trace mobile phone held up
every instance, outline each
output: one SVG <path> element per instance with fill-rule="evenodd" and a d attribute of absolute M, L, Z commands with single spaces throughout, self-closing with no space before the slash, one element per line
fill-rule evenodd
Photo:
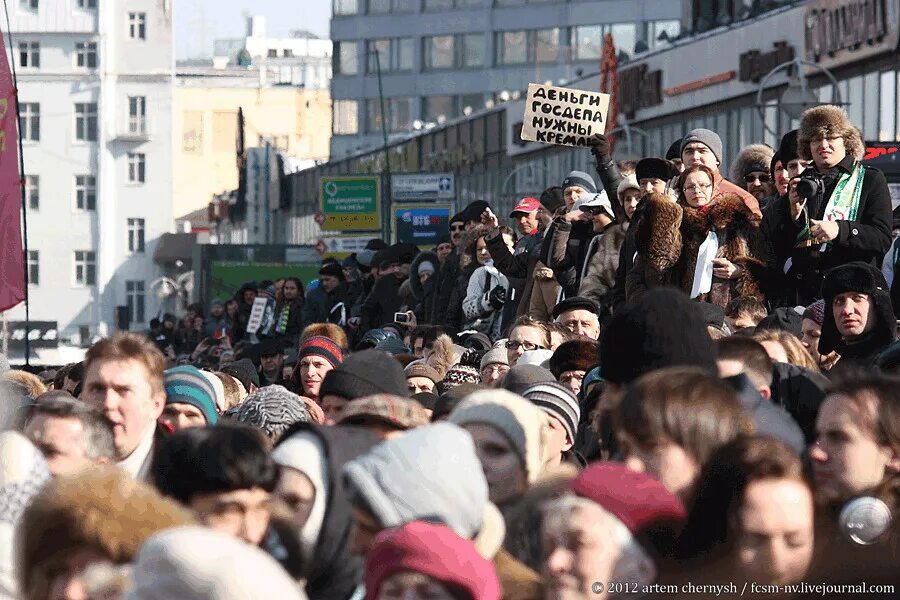
<path fill-rule="evenodd" d="M 410 317 L 408 313 L 402 312 L 395 312 L 394 317 L 394 322 L 401 324 L 410 323 Z"/>

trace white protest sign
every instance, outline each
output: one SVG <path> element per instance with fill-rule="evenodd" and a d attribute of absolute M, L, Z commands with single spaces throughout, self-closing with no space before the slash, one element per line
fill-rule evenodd
<path fill-rule="evenodd" d="M 521 140 L 569 146 L 588 146 L 591 137 L 605 131 L 610 95 L 600 93 L 533 83 L 528 86 Z"/>
<path fill-rule="evenodd" d="M 259 330 L 267 303 L 267 298 L 263 297 L 257 297 L 254 301 L 248 321 L 246 332 L 250 334 L 254 334 Z"/>

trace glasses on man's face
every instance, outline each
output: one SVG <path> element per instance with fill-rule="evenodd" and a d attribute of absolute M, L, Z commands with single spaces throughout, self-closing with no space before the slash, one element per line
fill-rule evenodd
<path fill-rule="evenodd" d="M 450 227 L 450 231 L 452 232 L 459 231 L 464 231 L 465 227 L 464 225 L 451 225 Z"/>
<path fill-rule="evenodd" d="M 696 183 L 698 184 L 687 184 L 683 187 L 685 191 L 691 191 L 698 192 L 703 191 L 712 187 L 712 184 Z"/>
<path fill-rule="evenodd" d="M 539 349 L 545 349 L 544 347 L 534 343 L 526 341 L 524 342 L 520 342 L 516 340 L 508 340 L 505 345 L 507 349 L 516 350 L 521 347 L 526 351 L 531 351 Z"/>
<path fill-rule="evenodd" d="M 753 183 L 754 181 L 758 181 L 761 183 L 769 183 L 771 180 L 770 176 L 766 174 L 761 174 L 757 175 L 753 174 L 749 174 L 744 176 L 744 181 L 747 183 Z"/>

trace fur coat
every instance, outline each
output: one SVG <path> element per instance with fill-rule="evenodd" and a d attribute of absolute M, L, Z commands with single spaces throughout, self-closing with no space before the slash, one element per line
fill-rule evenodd
<path fill-rule="evenodd" d="M 690 294 L 697 262 L 697 254 L 709 231 L 716 230 L 719 240 L 718 258 L 725 258 L 743 269 L 733 280 L 713 279 L 711 291 L 697 298 L 725 308 L 732 299 L 743 296 L 752 296 L 764 302 L 764 291 L 769 253 L 767 244 L 760 228 L 760 218 L 736 195 L 726 194 L 704 209 L 699 209 L 675 203 L 663 196 L 655 194 L 650 197 L 648 209 L 638 226 L 636 234 L 638 258 L 628 278 L 627 288 L 629 300 L 640 295 L 644 290 L 661 286 L 674 286 Z"/>

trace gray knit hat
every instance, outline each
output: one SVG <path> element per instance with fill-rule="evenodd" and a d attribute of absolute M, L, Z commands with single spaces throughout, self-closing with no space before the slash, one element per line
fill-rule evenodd
<path fill-rule="evenodd" d="M 247 397 L 245 401 L 226 412 L 223 416 L 232 418 L 237 421 L 260 429 L 271 439 L 276 440 L 292 425 L 299 422 L 307 422 L 311 421 L 309 414 L 303 401 L 299 396 L 279 385 L 271 385 L 262 388 L 253 394 Z"/>
<path fill-rule="evenodd" d="M 574 442 L 577 429 L 580 418 L 580 407 L 576 398 L 569 388 L 555 382 L 536 384 L 525 390 L 522 395 L 533 404 L 551 416 L 557 418 L 563 425 L 566 431 L 568 442 Z"/>
<path fill-rule="evenodd" d="M 503 381 L 502 388 L 517 394 L 521 394 L 527 389 L 536 384 L 552 382 L 557 381 L 550 370 L 537 365 L 525 364 L 517 364 L 511 368 Z"/>
<path fill-rule="evenodd" d="M 707 146 L 713 153 L 719 162 L 722 162 L 723 145 L 720 136 L 716 133 L 708 129 L 699 128 L 690 131 L 681 141 L 680 155 L 682 155 L 686 146 L 693 142 L 698 142 Z"/>
<path fill-rule="evenodd" d="M 480 362 L 480 370 L 482 370 L 489 365 L 494 364 L 499 364 L 508 365 L 508 354 L 506 348 L 494 348 L 485 353 Z"/>
<path fill-rule="evenodd" d="M 592 177 L 587 173 L 580 171 L 571 171 L 564 180 L 561 187 L 565 190 L 567 187 L 578 186 L 583 188 L 591 193 L 597 193 L 597 187 Z"/>

